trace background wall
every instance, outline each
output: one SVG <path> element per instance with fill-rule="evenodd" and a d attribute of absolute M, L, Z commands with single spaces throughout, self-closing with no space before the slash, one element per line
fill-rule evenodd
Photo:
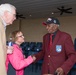
<path fill-rule="evenodd" d="M 42 22 L 47 20 L 47 18 L 42 18 L 40 19 L 29 19 L 21 20 L 21 24 L 20 24 L 20 20 L 16 20 L 13 24 L 13 25 L 8 26 L 6 30 L 7 35 L 7 39 L 8 37 L 10 32 L 15 31 L 13 30 L 18 30 L 19 28 L 19 26 L 22 32 L 23 32 L 25 37 L 25 41 L 32 42 L 42 42 L 42 38 L 45 33 L 47 33 L 46 28 L 46 27 L 42 25 Z M 60 25 L 59 29 L 68 33 L 71 35 L 73 40 L 74 40 L 74 39 L 76 36 L 76 16 L 70 16 L 68 17 L 57 17 L 59 20 L 61 25 Z M 20 26 L 21 25 L 21 28 Z"/>

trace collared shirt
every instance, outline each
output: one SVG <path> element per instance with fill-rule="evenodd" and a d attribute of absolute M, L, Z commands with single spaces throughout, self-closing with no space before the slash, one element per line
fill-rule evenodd
<path fill-rule="evenodd" d="M 52 38 L 52 42 L 53 42 L 55 37 L 58 30 L 53 33 L 52 34 L 53 34 Z M 50 39 L 50 35 L 51 35 L 49 32 L 49 41 Z"/>
<path fill-rule="evenodd" d="M 52 41 L 54 41 L 54 39 L 58 30 L 57 31 L 53 33 Z"/>

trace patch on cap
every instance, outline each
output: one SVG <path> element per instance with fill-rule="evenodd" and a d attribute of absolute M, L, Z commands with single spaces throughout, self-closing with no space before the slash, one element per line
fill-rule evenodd
<path fill-rule="evenodd" d="M 48 17 L 47 21 L 51 21 L 53 19 L 49 18 Z"/>
<path fill-rule="evenodd" d="M 52 21 L 55 23 L 56 23 L 56 20 Z"/>

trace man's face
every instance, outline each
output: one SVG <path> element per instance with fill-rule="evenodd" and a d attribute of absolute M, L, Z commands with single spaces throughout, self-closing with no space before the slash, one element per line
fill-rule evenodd
<path fill-rule="evenodd" d="M 13 8 L 12 12 L 6 11 L 5 14 L 5 21 L 7 24 L 8 25 L 12 24 L 13 22 L 16 18 L 16 12 Z"/>
<path fill-rule="evenodd" d="M 47 26 L 46 24 L 46 28 L 48 32 L 49 33 L 53 33 L 58 29 L 58 25 L 54 24 L 48 24 Z"/>

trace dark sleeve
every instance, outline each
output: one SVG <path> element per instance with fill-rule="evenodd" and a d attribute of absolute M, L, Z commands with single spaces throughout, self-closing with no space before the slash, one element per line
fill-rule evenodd
<path fill-rule="evenodd" d="M 74 41 L 74 47 L 76 51 L 76 37 Z"/>

